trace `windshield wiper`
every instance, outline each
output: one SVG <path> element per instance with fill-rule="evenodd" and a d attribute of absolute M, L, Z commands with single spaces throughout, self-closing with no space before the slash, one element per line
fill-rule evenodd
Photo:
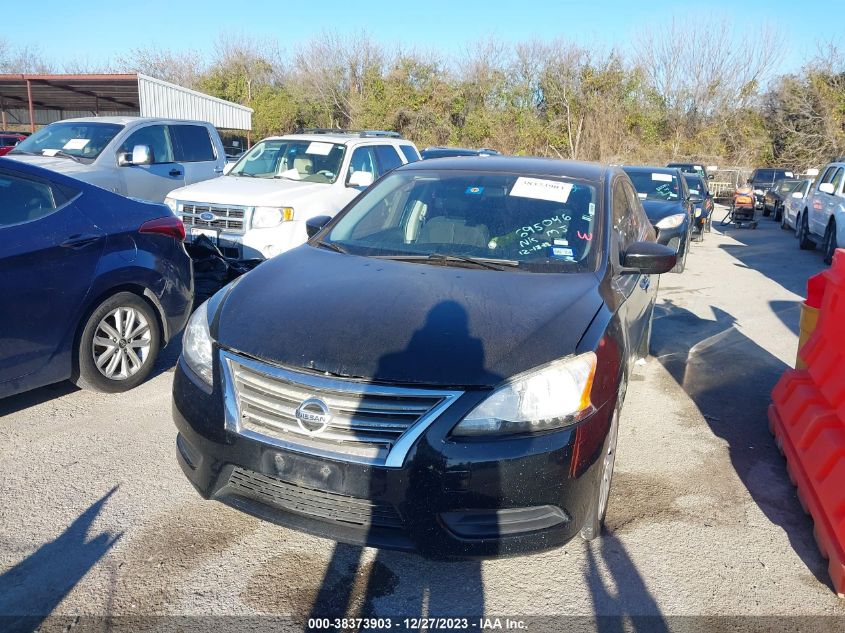
<path fill-rule="evenodd" d="M 348 252 L 346 249 L 335 243 L 322 240 L 316 242 L 316 246 L 321 246 L 329 249 L 339 253 L 347 254 Z"/>
<path fill-rule="evenodd" d="M 53 157 L 55 156 L 69 158 L 79 163 L 83 162 L 79 157 L 63 151 L 61 150 L 57 150 L 50 154 L 46 155 L 47 156 Z"/>
<path fill-rule="evenodd" d="M 513 260 L 472 257 L 438 253 L 433 253 L 426 255 L 398 255 L 376 256 L 376 258 L 381 259 L 412 262 L 435 263 L 441 263 L 445 266 L 450 262 L 459 262 L 471 264 L 478 267 L 493 270 L 503 271 L 508 267 L 519 267 L 520 262 Z"/>

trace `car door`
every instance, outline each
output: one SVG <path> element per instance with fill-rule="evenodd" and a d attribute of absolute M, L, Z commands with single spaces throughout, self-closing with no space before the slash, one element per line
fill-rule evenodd
<path fill-rule="evenodd" d="M 814 191 L 812 204 L 809 210 L 808 218 L 810 231 L 817 236 L 823 236 L 831 213 L 832 204 L 834 196 L 820 190 L 821 185 L 828 184 L 835 187 L 834 182 L 837 178 L 837 174 L 843 170 L 835 165 L 831 165 L 825 171 L 818 183 Z M 841 181 L 841 174 L 838 180 Z"/>
<path fill-rule="evenodd" d="M 173 143 L 166 124 L 152 124 L 135 129 L 120 146 L 118 154 L 127 153 L 131 154 L 136 145 L 145 145 L 151 149 L 152 163 L 148 165 L 127 165 L 120 168 L 127 196 L 161 203 L 169 192 L 185 185 L 185 166 L 175 159 Z"/>
<path fill-rule="evenodd" d="M 188 185 L 213 178 L 222 174 L 225 163 L 225 157 L 217 155 L 208 128 L 202 125 L 184 123 L 186 124 L 170 124 L 168 128 L 172 142 L 176 161 L 184 167 L 184 183 Z"/>
<path fill-rule="evenodd" d="M 105 235 L 77 208 L 86 199 L 81 192 L 14 170 L 0 168 L 0 296 L 8 299 L 0 313 L 0 384 L 31 374 L 42 368 L 60 347 L 76 324 L 69 317 L 78 314 L 88 293 L 105 240 Z"/>
<path fill-rule="evenodd" d="M 351 175 L 357 172 L 365 172 L 370 173 L 374 182 L 381 174 L 378 161 L 375 150 L 375 146 L 368 145 L 366 146 L 358 146 L 352 152 L 345 172 L 343 176 L 343 186 L 340 190 L 339 195 L 339 204 L 337 208 L 333 210 L 333 214 L 337 212 L 363 191 L 366 187 L 355 186 L 350 183 Z"/>
<path fill-rule="evenodd" d="M 614 231 L 618 247 L 613 255 L 616 259 L 617 267 L 621 267 L 625 251 L 634 243 L 640 240 L 644 236 L 643 216 L 645 215 L 634 189 L 623 178 L 617 178 L 612 187 L 612 196 L 610 207 L 612 211 Z M 651 279 L 650 275 L 632 274 L 618 275 L 617 286 L 625 298 L 623 308 L 624 314 L 620 315 L 627 328 L 630 338 L 629 353 L 634 356 L 647 326 L 647 318 L 651 305 L 650 291 Z"/>

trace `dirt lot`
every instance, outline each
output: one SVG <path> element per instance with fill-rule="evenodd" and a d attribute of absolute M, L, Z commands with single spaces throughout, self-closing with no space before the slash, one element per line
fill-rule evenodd
<path fill-rule="evenodd" d="M 105 396 L 82 392 L 65 383 L 0 401 L 0 466 L 4 472 L 0 509 L 0 615 L 36 616 L 17 625 L 31 631 L 45 615 L 277 614 L 302 618 L 343 614 L 388 616 L 455 615 L 645 615 L 653 625 L 678 615 L 845 615 L 845 604 L 834 596 L 812 537 L 812 523 L 803 513 L 767 427 L 765 412 L 772 385 L 795 357 L 799 302 L 807 276 L 823 269 L 820 253 L 800 252 L 793 238 L 767 219 L 756 229 L 715 232 L 693 248 L 685 274 L 662 276 L 651 356 L 632 381 L 620 430 L 618 458 L 605 536 L 589 545 L 577 540 L 557 550 L 526 557 L 445 563 L 427 561 L 413 555 L 345 546 L 264 523 L 218 504 L 201 500 L 184 478 L 174 458 L 175 431 L 170 418 L 171 371 L 179 349 L 168 349 L 155 378 L 129 394 Z"/>

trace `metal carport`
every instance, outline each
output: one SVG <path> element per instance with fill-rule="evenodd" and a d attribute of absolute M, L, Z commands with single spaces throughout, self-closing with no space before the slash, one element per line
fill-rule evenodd
<path fill-rule="evenodd" d="M 251 131 L 252 109 L 142 74 L 131 74 L 84 74 L 62 75 L 38 74 L 0 74 L 0 129 L 6 129 L 9 124 L 29 126 L 33 132 L 36 125 L 44 125 L 63 119 L 87 116 L 129 115 L 209 121 L 216 128 Z"/>

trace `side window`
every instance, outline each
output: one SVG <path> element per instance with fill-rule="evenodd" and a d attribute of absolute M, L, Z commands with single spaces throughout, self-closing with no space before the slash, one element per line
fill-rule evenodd
<path fill-rule="evenodd" d="M 819 184 L 831 182 L 835 171 L 835 167 L 829 167 L 824 173 L 821 179 L 817 180 Z"/>
<path fill-rule="evenodd" d="M 632 236 L 633 241 L 645 241 L 654 239 L 654 230 L 633 187 L 623 181 L 622 186 L 625 191 L 630 211 Z"/>
<path fill-rule="evenodd" d="M 617 180 L 612 187 L 612 202 L 613 224 L 614 229 L 617 234 L 619 242 L 619 260 L 621 263 L 621 256 L 630 244 L 637 240 L 631 238 L 631 213 L 629 207 L 629 202 L 621 180 Z"/>
<path fill-rule="evenodd" d="M 30 222 L 47 216 L 74 196 L 75 192 L 55 188 L 45 181 L 32 179 L 6 172 L 0 172 L 0 228 L 12 225 Z"/>
<path fill-rule="evenodd" d="M 393 146 L 387 145 L 374 146 L 381 170 L 381 174 L 386 173 L 402 165 L 402 162 L 397 151 Z"/>
<path fill-rule="evenodd" d="M 194 162 L 215 161 L 216 158 L 214 148 L 208 130 L 204 126 L 192 125 L 170 125 L 169 129 L 174 148 L 174 154 L 177 161 L 184 162 Z"/>
<path fill-rule="evenodd" d="M 831 182 L 832 182 L 834 189 L 834 193 L 838 193 L 843 179 L 843 168 L 839 167 L 836 171 Z"/>
<path fill-rule="evenodd" d="M 137 130 L 130 135 L 122 145 L 119 152 L 123 153 L 126 152 L 131 153 L 136 145 L 148 145 L 152 151 L 153 163 L 156 164 L 174 162 L 174 157 L 170 139 L 165 126 L 161 125 L 151 125 Z"/>
<path fill-rule="evenodd" d="M 360 147 L 355 149 L 351 157 L 350 164 L 346 179 L 348 181 L 350 175 L 355 172 L 364 171 L 373 174 L 373 181 L 379 177 L 376 159 L 373 147 Z"/>
<path fill-rule="evenodd" d="M 408 162 L 415 162 L 421 160 L 421 158 L 418 152 L 414 146 L 410 145 L 400 145 L 399 147 L 402 153 L 405 157 Z"/>

